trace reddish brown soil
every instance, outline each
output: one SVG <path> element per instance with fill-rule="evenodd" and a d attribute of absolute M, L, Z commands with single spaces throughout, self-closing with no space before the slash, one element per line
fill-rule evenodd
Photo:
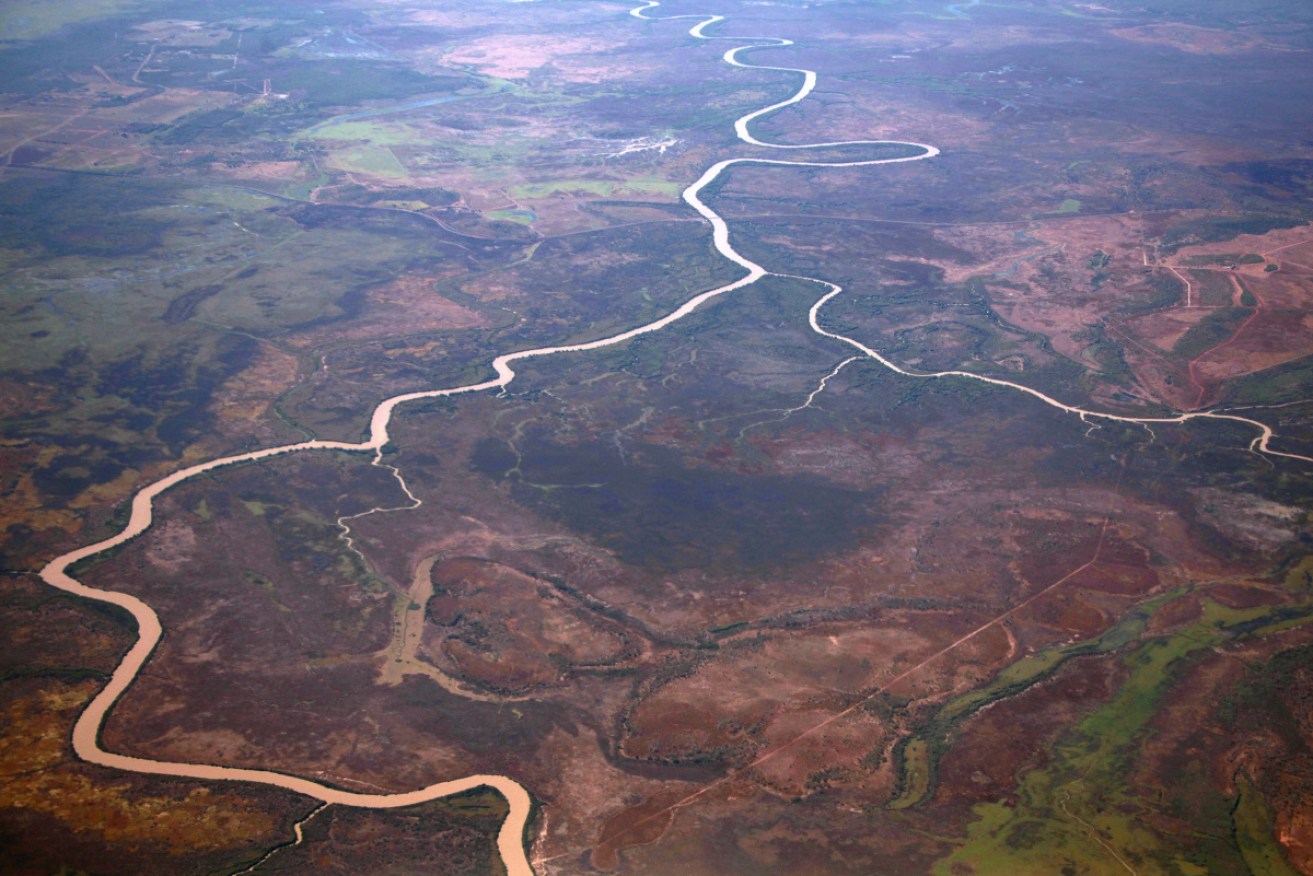
<path fill-rule="evenodd" d="M 1072 660 L 1047 680 L 1017 696 L 998 702 L 964 722 L 950 750 L 940 759 L 938 800 L 969 804 L 1010 799 L 1018 776 L 1028 768 L 1042 766 L 1047 760 L 1049 747 L 1061 728 L 1070 726 L 1085 712 L 1096 708 L 1115 692 L 1123 671 L 1115 658 L 1103 657 Z"/>
<path fill-rule="evenodd" d="M 456 676 L 502 692 L 519 692 L 546 684 L 555 684 L 576 667 L 613 665 L 626 653 L 626 641 L 611 623 L 558 592 L 550 584 L 502 564 L 475 559 L 455 558 L 438 563 L 432 571 L 435 593 L 425 609 L 426 629 L 424 649 L 435 663 Z"/>

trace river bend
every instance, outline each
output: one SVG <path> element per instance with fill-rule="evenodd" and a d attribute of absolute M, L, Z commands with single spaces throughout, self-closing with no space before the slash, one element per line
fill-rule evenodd
<path fill-rule="evenodd" d="M 498 835 L 497 846 L 510 876 L 533 876 L 525 844 L 525 829 L 533 806 L 529 793 L 511 777 L 478 774 L 436 783 L 405 793 L 369 794 L 354 792 L 273 770 L 236 768 L 224 765 L 162 761 L 113 753 L 102 748 L 98 737 L 106 715 L 133 682 L 164 633 L 158 617 L 150 605 L 130 594 L 87 587 L 68 572 L 74 564 L 128 542 L 151 527 L 155 498 L 178 484 L 215 469 L 294 453 L 328 451 L 374 454 L 373 464 L 382 466 L 382 450 L 389 440 L 389 424 L 400 407 L 412 402 L 504 388 L 515 379 L 514 363 L 553 355 L 587 352 L 621 344 L 639 336 L 660 331 L 711 301 L 771 275 L 813 282 L 826 290 L 809 311 L 809 324 L 814 332 L 842 343 L 908 379 L 970 379 L 1028 394 L 1041 402 L 1086 420 L 1097 419 L 1144 425 L 1184 423 L 1199 418 L 1245 423 L 1259 432 L 1248 447 L 1256 452 L 1313 463 L 1313 458 L 1272 450 L 1273 430 L 1262 422 L 1232 414 L 1215 412 L 1183 412 L 1170 417 L 1140 418 L 1101 412 L 1070 405 L 1018 383 L 962 371 L 921 372 L 905 369 L 863 343 L 822 327 L 819 312 L 843 290 L 824 279 L 773 273 L 734 250 L 726 221 L 700 198 L 700 193 L 731 167 L 748 164 L 819 167 L 860 167 L 917 161 L 936 157 L 940 150 L 928 144 L 883 140 L 857 140 L 802 144 L 773 144 L 756 139 L 749 128 L 755 120 L 804 100 L 816 86 L 817 74 L 807 69 L 749 64 L 738 57 L 749 50 L 789 47 L 791 40 L 774 37 L 709 37 L 705 29 L 726 20 L 720 15 L 654 17 L 647 14 L 661 3 L 648 0 L 629 14 L 648 21 L 697 18 L 688 34 L 702 40 L 731 39 L 742 44 L 725 52 L 721 58 L 732 66 L 769 70 L 800 77 L 802 83 L 790 98 L 746 113 L 733 124 L 739 140 L 750 145 L 789 151 L 844 146 L 910 146 L 922 151 L 907 157 L 831 162 L 733 157 L 714 163 L 682 193 L 682 199 L 710 224 L 716 252 L 745 271 L 739 279 L 696 295 L 663 317 L 617 334 L 587 342 L 504 353 L 491 362 L 494 377 L 478 383 L 406 393 L 383 400 L 371 414 L 368 439 L 359 443 L 313 440 L 219 458 L 183 468 L 139 490 L 132 499 L 129 521 L 118 534 L 54 558 L 40 573 L 49 585 L 74 595 L 117 606 L 131 613 L 138 626 L 138 639 L 113 672 L 110 680 L 78 717 L 72 738 L 75 754 L 87 762 L 131 772 L 212 781 L 242 781 L 280 787 L 329 804 L 378 809 L 404 807 L 483 787 L 493 788 L 507 799 L 511 810 Z"/>

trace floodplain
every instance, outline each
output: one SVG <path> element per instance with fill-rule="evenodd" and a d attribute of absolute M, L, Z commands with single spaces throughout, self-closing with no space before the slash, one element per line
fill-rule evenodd
<path fill-rule="evenodd" d="M 390 795 L 477 773 L 513 778 L 534 801 L 523 844 L 536 874 L 1313 873 L 1313 561 L 1310 556 L 1313 247 L 1307 56 L 1313 19 L 1302 3 L 1138 2 L 698 4 L 524 3 L 136 3 L 11 4 L 0 16 L 0 202 L 6 345 L 0 355 L 0 556 L 6 641 L 0 644 L 0 834 L 7 873 L 415 872 L 504 873 L 495 840 L 510 808 L 489 789 L 384 811 L 329 805 L 275 786 L 124 773 L 78 760 L 68 731 L 139 633 L 129 613 L 46 587 L 39 573 L 54 558 L 122 531 L 134 494 L 197 462 L 306 441 L 362 442 L 385 398 L 488 382 L 497 355 L 598 341 L 650 323 L 742 276 L 683 194 L 715 162 L 738 158 L 697 195 L 728 227 L 733 250 L 771 273 L 655 331 L 599 349 L 519 360 L 512 383 L 398 406 L 378 454 L 322 449 L 218 468 L 177 484 L 157 498 L 149 530 L 71 570 L 87 585 L 138 596 L 157 612 L 166 635 L 101 728 L 104 749 L 148 760 L 270 770 L 353 792 Z M 816 71 L 814 92 L 747 125 L 762 143 L 826 148 L 785 151 L 742 141 L 734 123 L 800 92 L 796 68 Z M 1077 415 L 1018 389 L 1119 419 Z"/>

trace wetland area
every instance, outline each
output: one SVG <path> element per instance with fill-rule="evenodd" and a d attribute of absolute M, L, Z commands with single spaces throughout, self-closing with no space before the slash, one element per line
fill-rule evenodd
<path fill-rule="evenodd" d="M 0 258 L 7 343 L 0 355 L 0 567 L 1 863 L 12 873 L 870 874 L 1313 874 L 1313 179 L 1313 13 L 1295 0 L 981 3 L 507 2 L 360 0 L 320 3 L 17 0 L 1 12 Z"/>

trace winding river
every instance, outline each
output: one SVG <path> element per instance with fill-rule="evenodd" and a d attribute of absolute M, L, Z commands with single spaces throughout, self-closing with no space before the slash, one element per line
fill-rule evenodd
<path fill-rule="evenodd" d="M 749 164 L 820 167 L 857 167 L 925 160 L 939 154 L 939 150 L 927 144 L 880 140 L 839 141 L 798 145 L 769 144 L 754 138 L 749 127 L 754 120 L 804 100 L 816 86 L 816 73 L 805 69 L 747 64 L 738 55 L 749 50 L 793 45 L 790 40 L 771 37 L 734 37 L 749 44 L 726 50 L 722 59 L 730 65 L 800 75 L 803 83 L 790 98 L 745 114 L 734 123 L 738 139 L 750 145 L 790 150 L 846 146 L 907 146 L 922 150 L 913 156 L 840 162 L 815 162 L 754 158 L 725 159 L 712 165 L 681 196 L 711 227 L 716 251 L 747 272 L 737 280 L 699 294 L 662 318 L 611 336 L 588 342 L 505 353 L 492 360 L 493 377 L 480 383 L 401 394 L 380 402 L 371 415 L 368 440 L 358 443 L 313 440 L 219 458 L 184 468 L 141 489 L 132 499 L 129 522 L 117 535 L 54 558 L 40 573 L 49 585 L 77 596 L 115 605 L 130 612 L 138 624 L 138 639 L 114 671 L 109 682 L 79 716 L 71 736 L 76 754 L 89 763 L 133 772 L 214 781 L 242 781 L 280 787 L 329 804 L 378 809 L 404 807 L 483 787 L 493 788 L 507 799 L 511 810 L 498 835 L 497 846 L 510 876 L 533 876 L 524 842 L 525 829 L 531 810 L 531 795 L 513 779 L 498 775 L 470 775 L 403 793 L 369 794 L 348 791 L 286 773 L 213 764 L 170 762 L 116 754 L 100 747 L 100 731 L 106 715 L 138 675 L 163 635 L 160 620 L 150 605 L 130 594 L 87 587 L 69 574 L 72 565 L 126 543 L 151 527 L 155 498 L 180 483 L 216 469 L 294 453 L 328 451 L 374 454 L 372 464 L 384 467 L 382 452 L 389 439 L 389 426 L 399 407 L 415 401 L 483 392 L 506 387 L 515 378 L 514 363 L 552 355 L 586 352 L 621 344 L 639 336 L 659 331 L 713 300 L 771 275 L 815 283 L 825 290 L 809 311 L 809 323 L 814 332 L 847 345 L 906 378 L 974 380 L 1025 393 L 1044 403 L 1085 420 L 1103 420 L 1142 425 L 1185 423 L 1198 418 L 1244 423 L 1259 431 L 1249 446 L 1251 451 L 1310 462 L 1313 458 L 1271 450 L 1272 428 L 1258 421 L 1222 412 L 1184 412 L 1170 417 L 1138 418 L 1094 411 L 1066 404 L 1022 384 L 963 371 L 920 372 L 904 369 L 861 342 L 822 327 L 820 311 L 843 290 L 823 279 L 773 273 L 734 250 L 726 221 L 698 197 L 703 190 L 733 166 Z M 650 21 L 697 18 L 688 34 L 701 40 L 731 39 L 706 35 L 705 29 L 724 20 L 720 15 L 655 18 L 646 13 L 660 5 L 658 0 L 648 0 L 629 15 Z"/>

